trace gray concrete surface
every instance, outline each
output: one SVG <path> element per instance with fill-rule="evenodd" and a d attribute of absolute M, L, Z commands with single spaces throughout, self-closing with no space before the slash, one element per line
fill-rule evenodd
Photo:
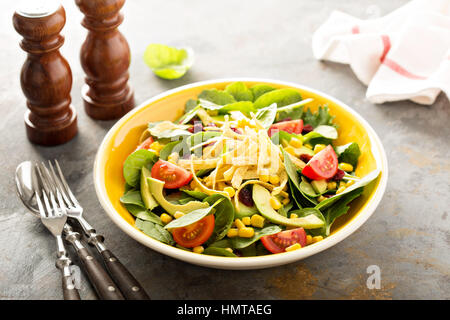
<path fill-rule="evenodd" d="M 19 72 L 25 57 L 18 44 L 20 38 L 13 29 L 11 22 L 15 1 L 0 1 L 0 164 L 0 299 L 61 299 L 60 276 L 54 265 L 55 242 L 37 220 L 26 211 L 15 195 L 13 177 L 15 168 L 21 161 L 58 158 L 68 171 L 68 179 L 84 207 L 91 223 L 106 236 L 107 243 L 143 284 L 153 298 L 158 299 L 450 299 L 450 219 L 449 215 L 450 197 L 450 103 L 442 94 L 434 105 L 427 107 L 408 102 L 374 105 L 365 100 L 365 89 L 347 66 L 313 60 L 310 43 L 312 32 L 327 18 L 333 9 L 339 9 L 362 18 L 383 15 L 404 4 L 405 0 L 361 1 L 335 0 L 307 1 L 291 0 L 273 1 L 139 0 L 129 0 L 124 8 L 125 20 L 121 28 L 128 40 L 132 51 L 131 78 L 137 103 L 166 90 L 196 81 L 218 78 L 243 76 L 272 78 L 300 83 L 327 92 L 355 108 L 377 131 L 386 149 L 390 168 L 387 191 L 377 211 L 358 231 L 331 249 L 302 261 L 281 267 L 254 271 L 224 271 L 198 267 L 166 257 L 145 247 L 128 237 L 109 220 L 96 198 L 92 178 L 93 163 L 97 148 L 113 122 L 93 121 L 84 113 L 80 96 L 83 74 L 77 57 L 86 32 L 80 25 L 81 16 L 73 1 L 63 0 L 68 18 L 63 33 L 67 37 L 62 52 L 71 65 L 74 78 L 72 93 L 73 103 L 79 114 L 79 134 L 74 140 L 62 146 L 47 148 L 32 145 L 26 139 L 23 122 L 25 103 L 19 84 Z M 191 45 L 197 54 L 193 69 L 184 77 L 175 81 L 166 81 L 156 78 L 142 61 L 143 50 L 150 42 Z M 381 290 L 369 290 L 366 286 L 368 265 L 378 265 L 381 270 Z M 83 299 L 96 299 L 91 287 L 84 278 L 81 292 Z"/>

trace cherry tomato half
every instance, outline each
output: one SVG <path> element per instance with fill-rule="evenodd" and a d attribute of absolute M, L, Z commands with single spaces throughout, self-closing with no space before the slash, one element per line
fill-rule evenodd
<path fill-rule="evenodd" d="M 301 119 L 297 119 L 299 120 L 284 121 L 276 123 L 271 126 L 268 131 L 268 135 L 271 137 L 274 133 L 280 131 L 284 131 L 290 133 L 301 134 L 303 129 L 303 120 Z"/>
<path fill-rule="evenodd" d="M 174 241 L 181 246 L 188 248 L 192 248 L 200 245 L 207 241 L 213 232 L 215 224 L 215 220 L 214 215 L 211 214 L 200 220 L 190 225 L 183 227 L 173 229 L 172 233 Z"/>
<path fill-rule="evenodd" d="M 262 243 L 266 249 L 273 253 L 278 253 L 285 252 L 286 248 L 297 243 L 299 243 L 303 248 L 306 244 L 306 231 L 302 228 L 297 228 L 295 229 L 287 230 L 271 235 L 262 237 L 261 240 Z"/>
<path fill-rule="evenodd" d="M 178 166 L 167 161 L 162 160 L 158 160 L 153 166 L 151 172 L 151 176 L 154 178 L 165 182 L 164 188 L 171 189 L 176 189 L 188 184 L 191 180 L 193 176 L 192 173 Z"/>
<path fill-rule="evenodd" d="M 302 171 L 302 174 L 311 179 L 315 180 L 328 179 L 333 177 L 336 173 L 338 169 L 338 161 L 337 156 L 333 148 L 329 144 L 327 147 L 312 157 Z"/>
<path fill-rule="evenodd" d="M 154 141 L 152 137 L 149 137 L 141 143 L 137 148 L 136 150 L 144 149 L 148 149 L 147 150 L 151 147 L 150 146 Z"/>

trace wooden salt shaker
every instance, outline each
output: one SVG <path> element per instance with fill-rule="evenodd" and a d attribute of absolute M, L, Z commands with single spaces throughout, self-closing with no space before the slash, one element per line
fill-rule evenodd
<path fill-rule="evenodd" d="M 25 122 L 28 139 L 34 143 L 42 145 L 56 145 L 64 143 L 73 138 L 77 132 L 77 117 L 76 112 L 71 103 L 70 91 L 72 86 L 72 75 L 70 67 L 65 58 L 60 54 L 59 49 L 64 44 L 64 37 L 59 34 L 66 22 L 65 10 L 62 6 L 49 3 L 42 5 L 38 2 L 33 2 L 31 6 L 22 7 L 13 14 L 13 25 L 17 32 L 22 35 L 23 39 L 20 44 L 22 49 L 28 53 L 27 58 L 21 70 L 21 87 L 26 98 L 28 109 L 25 114 Z"/>
<path fill-rule="evenodd" d="M 130 50 L 127 42 L 123 35 L 119 32 L 118 27 L 123 22 L 123 15 L 119 12 L 126 0 L 76 0 L 76 4 L 85 15 L 82 24 L 88 31 L 87 38 L 82 46 L 80 56 L 82 66 L 86 74 L 86 83 L 82 90 L 85 109 L 88 115 L 95 119 L 106 120 L 119 118 L 134 107 L 134 94 L 128 83 L 129 75 L 128 70 L 130 63 Z"/>

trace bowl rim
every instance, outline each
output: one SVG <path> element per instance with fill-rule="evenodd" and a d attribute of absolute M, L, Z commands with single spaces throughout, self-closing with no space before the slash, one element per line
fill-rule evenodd
<path fill-rule="evenodd" d="M 368 220 L 377 207 L 383 196 L 387 185 L 388 175 L 388 164 L 386 154 L 382 144 L 377 134 L 367 121 L 353 109 L 341 101 L 316 89 L 303 85 L 291 82 L 263 78 L 236 77 L 232 78 L 222 78 L 195 82 L 162 92 L 144 101 L 121 118 L 111 127 L 103 139 L 95 157 L 93 177 L 96 193 L 101 205 L 109 217 L 121 230 L 140 243 L 158 252 L 179 260 L 202 266 L 220 269 L 261 269 L 291 263 L 303 259 L 332 247 L 349 236 Z M 225 83 L 234 81 L 267 83 L 291 87 L 311 92 L 333 102 L 352 114 L 362 125 L 367 132 L 371 142 L 373 155 L 382 174 L 379 184 L 375 190 L 375 194 L 369 199 L 370 203 L 349 222 L 336 232 L 323 240 L 299 250 L 277 254 L 253 257 L 223 257 L 198 254 L 184 250 L 165 244 L 146 235 L 129 224 L 114 208 L 107 196 L 102 177 L 104 173 L 101 160 L 108 142 L 115 132 L 137 112 L 150 104 L 163 98 L 185 90 L 200 86 Z"/>

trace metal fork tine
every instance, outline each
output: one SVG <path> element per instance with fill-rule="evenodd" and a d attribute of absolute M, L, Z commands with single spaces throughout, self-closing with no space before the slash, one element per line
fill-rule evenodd
<path fill-rule="evenodd" d="M 38 205 L 40 216 L 41 214 L 41 218 L 46 218 L 45 210 L 43 204 L 39 195 L 37 191 L 35 193 L 36 200 Z"/>
<path fill-rule="evenodd" d="M 56 165 L 59 176 L 59 179 L 64 187 L 64 188 L 72 201 L 75 205 L 79 206 L 79 204 L 74 195 L 69 187 L 67 182 L 65 179 L 61 169 L 57 160 L 56 159 L 54 160 Z"/>
<path fill-rule="evenodd" d="M 50 174 L 53 182 L 56 186 L 55 185 L 56 191 L 56 195 L 58 199 L 59 204 L 66 209 L 67 209 L 67 207 L 73 206 L 73 204 L 68 197 L 66 193 L 66 191 L 60 180 L 57 176 L 55 172 L 54 168 L 50 160 L 48 161 L 50 170 L 49 171 Z"/>

